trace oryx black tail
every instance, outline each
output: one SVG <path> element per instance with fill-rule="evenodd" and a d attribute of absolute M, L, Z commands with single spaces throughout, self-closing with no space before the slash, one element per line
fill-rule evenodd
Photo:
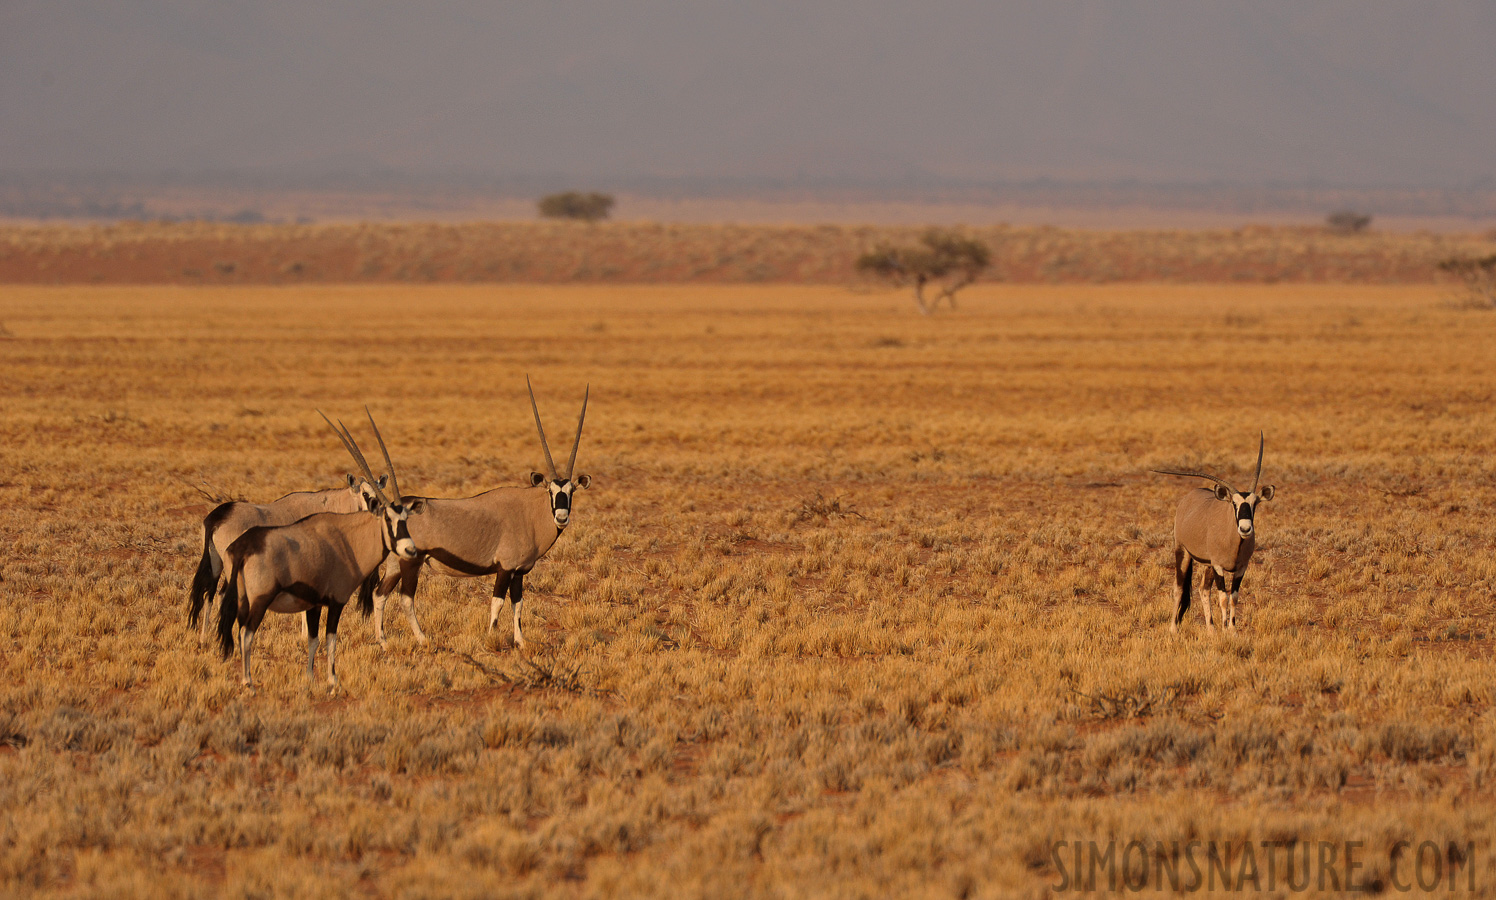
<path fill-rule="evenodd" d="M 213 551 L 211 535 L 205 528 L 204 547 L 202 557 L 190 589 L 189 626 L 196 627 L 199 623 L 203 607 L 214 592 L 217 585 L 217 578 L 213 570 Z"/>
<path fill-rule="evenodd" d="M 235 643 L 235 631 L 238 624 L 240 602 L 238 586 L 241 569 L 241 559 L 230 551 L 231 564 L 223 582 L 220 598 L 218 633 L 223 656 L 226 660 L 232 655 Z"/>
<path fill-rule="evenodd" d="M 204 543 L 202 558 L 195 574 L 190 591 L 189 625 L 193 627 L 198 626 L 203 607 L 213 594 L 216 587 L 215 561 L 216 551 L 213 545 L 213 536 L 219 524 L 229 513 L 233 503 L 224 503 L 215 508 L 203 521 Z M 219 559 L 217 568 L 221 571 L 223 565 Z"/>
<path fill-rule="evenodd" d="M 373 606 L 374 592 L 380 581 L 380 574 L 377 568 L 360 585 L 358 597 L 359 601 L 359 609 L 362 616 L 367 617 L 373 613 Z"/>

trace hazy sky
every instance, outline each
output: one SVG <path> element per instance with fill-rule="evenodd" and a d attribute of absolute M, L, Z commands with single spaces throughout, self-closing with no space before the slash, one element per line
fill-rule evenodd
<path fill-rule="evenodd" d="M 0 0 L 0 171 L 210 171 L 473 173 L 497 177 L 666 178 L 1135 178 L 1153 181 L 1322 181 L 1361 185 L 1475 185 L 1496 174 L 1496 4 L 1420 2 L 937 2 L 549 0 L 545 2 L 290 0 Z"/>

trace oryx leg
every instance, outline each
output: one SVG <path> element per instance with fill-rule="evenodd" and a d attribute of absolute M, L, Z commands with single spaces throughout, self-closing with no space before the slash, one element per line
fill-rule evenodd
<path fill-rule="evenodd" d="M 1175 632 L 1190 604 L 1194 561 L 1181 545 L 1175 547 L 1175 586 L 1174 593 L 1175 609 L 1171 623 L 1171 632 Z"/>
<path fill-rule="evenodd" d="M 1214 629 L 1212 607 L 1213 593 L 1217 576 L 1216 570 L 1208 564 L 1201 565 L 1204 571 L 1202 585 L 1202 600 L 1201 605 L 1204 615 L 1207 629 Z"/>
<path fill-rule="evenodd" d="M 1230 584 L 1230 627 L 1234 630 L 1236 626 L 1236 606 L 1239 596 L 1240 587 L 1244 577 L 1244 572 L 1238 572 L 1233 577 Z"/>
<path fill-rule="evenodd" d="M 516 647 L 523 648 L 525 644 L 520 625 L 521 609 L 523 598 L 523 586 L 524 572 L 516 572 L 511 580 L 509 588 L 509 595 L 513 610 L 513 637 Z"/>
<path fill-rule="evenodd" d="M 258 597 L 252 601 L 245 600 L 240 603 L 239 620 L 241 632 L 243 667 L 243 685 L 252 688 L 251 663 L 251 654 L 253 641 L 266 612 L 275 598 L 277 592 L 273 591 L 268 595 Z"/>
<path fill-rule="evenodd" d="M 414 636 L 420 645 L 426 645 L 428 641 L 418 622 L 415 605 L 415 596 L 418 584 L 421 560 L 400 560 L 400 596 Z"/>
<path fill-rule="evenodd" d="M 330 686 L 337 687 L 338 681 L 335 661 L 338 625 L 343 608 L 342 604 L 334 603 L 328 606 L 326 649 L 327 664 L 329 676 L 328 681 Z"/>
<path fill-rule="evenodd" d="M 1215 599 L 1219 609 L 1222 627 L 1226 629 L 1233 628 L 1228 608 L 1229 604 L 1228 581 L 1233 577 L 1233 573 L 1229 573 L 1222 569 L 1214 568 L 1214 583 Z"/>
<path fill-rule="evenodd" d="M 313 606 L 305 611 L 303 618 L 303 631 L 307 632 L 308 664 L 307 674 L 309 681 L 314 680 L 314 667 L 317 648 L 321 614 L 321 607 Z"/>
<path fill-rule="evenodd" d="M 490 607 L 489 630 L 496 628 L 500 610 L 514 574 L 512 571 L 500 570 L 496 575 Z"/>
<path fill-rule="evenodd" d="M 402 570 L 398 568 L 384 577 L 375 592 L 373 607 L 374 626 L 376 639 L 383 650 L 387 645 L 383 625 L 383 617 L 385 605 L 390 595 L 402 581 Z"/>

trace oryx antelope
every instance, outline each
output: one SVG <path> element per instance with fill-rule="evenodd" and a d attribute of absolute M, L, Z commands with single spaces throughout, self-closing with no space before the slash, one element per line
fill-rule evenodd
<path fill-rule="evenodd" d="M 223 567 L 224 554 L 228 546 L 251 527 L 287 525 L 311 515 L 323 512 L 346 513 L 369 509 L 374 495 L 362 480 L 349 473 L 346 487 L 290 493 L 268 504 L 256 504 L 240 501 L 223 502 L 203 519 L 203 554 L 190 590 L 189 627 L 196 626 L 201 618 L 200 645 L 207 642 L 211 627 L 209 618 L 201 615 L 204 604 L 215 592 Z M 382 475 L 377 485 L 383 489 L 386 478 Z"/>
<path fill-rule="evenodd" d="M 569 523 L 575 489 L 590 486 L 590 475 L 573 475 L 590 389 L 585 393 L 571 454 L 564 473 L 558 472 L 551 456 L 529 379 L 527 385 L 548 473 L 530 473 L 530 487 L 503 487 L 464 499 L 404 498 L 407 502 L 424 503 L 424 515 L 410 522 L 410 535 L 420 549 L 419 557 L 399 559 L 398 570 L 385 577 L 375 597 L 375 636 L 384 647 L 383 609 L 397 583 L 415 637 L 421 644 L 427 642 L 416 617 L 414 599 L 423 562 L 439 573 L 459 577 L 495 575 L 488 628 L 495 629 L 506 592 L 513 606 L 513 637 L 517 646 L 525 645 L 520 625 L 524 577 L 549 551 Z"/>
<path fill-rule="evenodd" d="M 288 525 L 251 527 L 227 548 L 228 573 L 222 589 L 218 632 L 225 659 L 232 654 L 236 625 L 241 635 L 244 685 L 251 686 L 251 653 L 254 637 L 267 611 L 304 614 L 308 629 L 308 678 L 313 677 L 322 606 L 328 609 L 326 652 L 329 684 L 336 685 L 335 651 L 339 618 L 352 591 L 359 589 L 362 612 L 371 612 L 374 577 L 390 551 L 402 558 L 416 558 L 417 550 L 406 525 L 411 508 L 386 497 L 346 427 L 333 426 L 372 488 L 374 508 L 360 512 L 315 514 Z M 383 453 L 392 490 L 399 496 L 397 477 L 372 415 L 368 416 Z"/>
<path fill-rule="evenodd" d="M 1265 437 L 1261 435 L 1256 473 L 1251 491 L 1239 492 L 1223 480 L 1207 473 L 1164 470 L 1152 470 L 1161 474 L 1206 478 L 1215 483 L 1214 488 L 1198 488 L 1190 491 L 1178 503 L 1175 520 L 1175 608 L 1170 631 L 1176 631 L 1190 603 L 1194 562 L 1207 566 L 1203 589 L 1216 591 L 1223 627 L 1235 630 L 1237 601 L 1243 578 L 1255 548 L 1255 511 L 1258 503 L 1272 500 L 1275 490 L 1272 484 L 1259 488 Z M 1209 593 L 1201 600 L 1207 627 L 1213 628 Z"/>

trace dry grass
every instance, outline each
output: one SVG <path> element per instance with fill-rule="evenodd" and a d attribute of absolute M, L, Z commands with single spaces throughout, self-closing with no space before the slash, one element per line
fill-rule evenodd
<path fill-rule="evenodd" d="M 1054 881 L 1052 840 L 1364 840 L 1372 879 L 1399 838 L 1475 841 L 1482 890 L 1490 893 L 1496 741 L 1493 695 L 1496 317 L 1448 308 L 1434 287 L 976 287 L 956 314 L 921 320 L 900 295 L 789 287 L 529 287 L 3 288 L 0 304 L 0 548 L 0 895 L 134 896 L 1041 895 Z M 380 653 L 365 621 L 345 615 L 340 695 L 306 684 L 295 622 L 277 615 L 267 628 L 254 696 L 185 626 L 186 598 L 210 491 L 259 498 L 337 481 L 348 464 L 312 408 L 348 415 L 372 405 L 410 490 L 450 496 L 517 482 L 540 462 L 523 388 L 528 372 L 555 431 L 565 432 L 587 381 L 593 397 L 578 467 L 596 478 L 555 551 L 530 577 L 526 654 L 485 631 L 489 584 L 429 577 L 419 597 L 431 649 L 418 649 L 392 606 L 390 651 Z M 1169 636 L 1169 515 L 1183 485 L 1147 468 L 1199 464 L 1234 476 L 1248 467 L 1260 427 L 1278 497 L 1261 516 L 1262 546 L 1244 587 L 1240 634 L 1205 633 L 1197 612 Z"/>
<path fill-rule="evenodd" d="M 532 223 L 262 225 L 191 223 L 134 223 L 85 227 L 58 225 L 0 227 L 0 283 L 229 284 L 491 282 L 526 283 L 754 283 L 845 284 L 855 281 L 854 260 L 877 245 L 911 245 L 924 230 L 918 227 L 723 225 L 537 222 Z M 1490 236 L 1374 233 L 1345 235 L 1308 227 L 1249 227 L 1237 229 L 1108 231 L 996 226 L 966 230 L 992 247 L 994 264 L 983 278 L 1007 283 L 1238 282 L 1428 283 L 1440 278 L 1437 263 L 1448 258 L 1489 255 Z"/>

